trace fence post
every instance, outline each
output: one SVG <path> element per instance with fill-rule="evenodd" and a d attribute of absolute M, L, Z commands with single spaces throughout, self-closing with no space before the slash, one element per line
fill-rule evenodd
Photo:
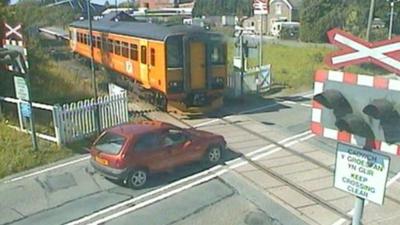
<path fill-rule="evenodd" d="M 60 127 L 60 106 L 58 105 L 54 105 L 53 108 L 52 112 L 53 118 L 54 128 L 55 134 L 57 141 L 57 143 L 59 146 L 63 144 L 61 136 L 61 132 L 62 134 Z"/>

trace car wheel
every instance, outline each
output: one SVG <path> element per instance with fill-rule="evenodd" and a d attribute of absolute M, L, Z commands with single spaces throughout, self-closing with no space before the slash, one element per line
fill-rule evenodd
<path fill-rule="evenodd" d="M 131 188 L 135 189 L 139 189 L 144 187 L 147 182 L 148 174 L 146 170 L 142 169 L 134 169 L 130 174 L 128 178 L 128 184 Z"/>
<path fill-rule="evenodd" d="M 217 145 L 211 145 L 208 150 L 205 158 L 207 162 L 212 164 L 216 164 L 220 162 L 222 158 L 222 154 L 223 154 L 221 146 Z"/>

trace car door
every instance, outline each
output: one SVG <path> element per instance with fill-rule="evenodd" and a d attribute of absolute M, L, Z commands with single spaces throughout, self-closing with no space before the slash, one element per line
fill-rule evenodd
<path fill-rule="evenodd" d="M 151 172 L 160 172 L 168 170 L 172 167 L 170 158 L 171 156 L 168 151 L 160 145 L 160 133 L 148 133 L 139 137 L 134 144 L 132 144 L 130 159 L 132 163 L 131 164 L 136 167 L 146 168 Z"/>
<path fill-rule="evenodd" d="M 171 161 L 172 166 L 174 167 L 186 164 L 191 162 L 195 160 L 196 156 L 194 151 L 195 147 L 192 142 L 189 134 L 180 129 L 169 129 L 162 134 L 161 140 L 161 144 L 169 153 L 169 157 Z"/>

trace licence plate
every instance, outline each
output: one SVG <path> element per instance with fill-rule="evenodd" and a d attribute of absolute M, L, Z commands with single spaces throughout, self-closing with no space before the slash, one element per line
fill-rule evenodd
<path fill-rule="evenodd" d="M 104 165 L 108 165 L 108 161 L 104 159 L 100 158 L 97 156 L 96 155 L 95 160 L 99 163 Z"/>

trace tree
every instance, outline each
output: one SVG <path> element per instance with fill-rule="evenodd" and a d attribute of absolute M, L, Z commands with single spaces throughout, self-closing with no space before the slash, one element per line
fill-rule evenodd
<path fill-rule="evenodd" d="M 300 15 L 301 28 L 300 31 L 300 40 L 307 42 L 326 42 L 327 40 L 326 32 L 331 29 L 335 27 L 343 27 L 344 23 L 344 13 L 345 5 L 342 0 L 304 0 L 302 5 L 302 9 Z"/>
<path fill-rule="evenodd" d="M 193 10 L 193 16 L 197 17 L 206 16 L 223 16 L 234 15 L 239 17 L 248 16 L 252 15 L 252 6 L 253 0 L 196 0 Z"/>

